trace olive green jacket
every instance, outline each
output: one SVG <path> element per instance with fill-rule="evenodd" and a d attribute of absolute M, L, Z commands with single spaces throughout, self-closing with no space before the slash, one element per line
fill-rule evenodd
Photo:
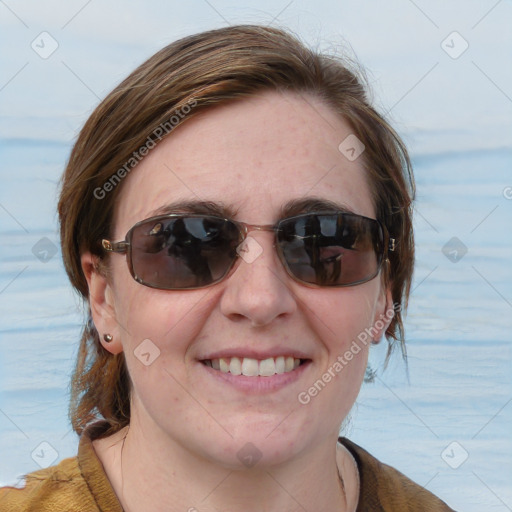
<path fill-rule="evenodd" d="M 25 477 L 25 487 L 21 488 L 6 487 L 0 488 L 0 512 L 124 512 L 115 493 L 93 448 L 92 441 L 104 431 L 106 423 L 96 423 L 88 428 L 81 437 L 77 457 L 65 459 L 57 465 L 31 473 Z M 453 510 L 432 494 L 391 467 L 381 463 L 360 447 L 345 438 L 338 439 L 351 453 L 358 467 L 360 480 L 360 492 L 357 512 L 449 512 Z"/>

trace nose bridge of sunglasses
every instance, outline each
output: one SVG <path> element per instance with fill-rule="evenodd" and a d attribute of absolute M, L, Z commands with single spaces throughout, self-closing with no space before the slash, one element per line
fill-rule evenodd
<path fill-rule="evenodd" d="M 243 228 L 244 234 L 242 242 L 238 246 L 236 250 L 237 254 L 247 263 L 253 263 L 264 251 L 263 247 L 256 239 L 253 235 L 256 232 L 271 232 L 272 248 L 276 247 L 275 238 L 275 228 L 271 225 L 253 225 L 244 223 Z"/>

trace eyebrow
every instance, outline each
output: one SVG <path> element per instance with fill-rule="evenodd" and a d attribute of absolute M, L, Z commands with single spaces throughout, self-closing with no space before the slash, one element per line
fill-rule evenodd
<path fill-rule="evenodd" d="M 212 201 L 198 200 L 179 200 L 160 207 L 149 214 L 149 217 L 164 215 L 171 213 L 187 213 L 202 214 L 218 216 L 225 218 L 235 219 L 239 211 L 239 207 L 228 205 L 220 201 L 216 202 Z M 286 203 L 280 208 L 278 218 L 281 219 L 304 213 L 319 212 L 338 211 L 348 213 L 354 213 L 353 210 L 343 203 L 315 196 L 308 196 L 291 200 Z"/>

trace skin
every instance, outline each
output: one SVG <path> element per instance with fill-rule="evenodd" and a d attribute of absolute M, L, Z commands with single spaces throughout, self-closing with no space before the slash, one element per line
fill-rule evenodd
<path fill-rule="evenodd" d="M 208 288 L 183 291 L 163 291 L 140 285 L 130 276 L 125 255 L 111 255 L 109 278 L 96 271 L 94 258 L 86 252 L 81 260 L 88 281 L 94 322 L 100 334 L 111 333 L 114 340 L 103 348 L 113 353 L 124 351 L 133 385 L 131 426 L 110 437 L 93 443 L 124 509 L 131 512 L 146 510 L 214 510 L 323 511 L 356 510 L 358 477 L 349 454 L 341 450 L 338 458 L 345 489 L 340 485 L 335 450 L 340 425 L 354 404 L 364 376 L 368 354 L 368 344 L 305 406 L 296 399 L 299 393 L 308 390 L 365 329 L 375 324 L 391 306 L 390 294 L 379 277 L 358 286 L 342 288 L 311 288 L 290 279 L 277 256 L 271 232 L 249 232 L 263 252 L 250 263 L 242 260 L 226 280 Z M 152 151 L 125 180 L 116 208 L 114 241 L 121 240 L 135 223 L 151 216 L 155 210 L 177 199 L 206 200 L 231 206 L 236 212 L 236 219 L 253 224 L 274 224 L 279 218 L 279 209 L 291 199 L 313 196 L 340 202 L 355 213 L 376 218 L 361 157 L 350 163 L 337 147 L 352 132 L 347 123 L 316 97 L 269 92 L 215 108 L 188 120 Z M 296 380 L 276 390 L 244 391 L 213 377 L 198 360 L 218 350 L 281 350 L 285 354 L 295 348 L 312 360 Z M 133 353 L 145 338 L 157 347 L 161 354 L 147 367 Z M 262 457 L 252 468 L 246 467 L 236 455 L 250 441 Z M 389 323 L 374 338 L 377 342 Z"/>

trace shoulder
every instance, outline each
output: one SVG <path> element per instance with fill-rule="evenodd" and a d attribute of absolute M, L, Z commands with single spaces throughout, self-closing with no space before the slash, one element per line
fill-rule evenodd
<path fill-rule="evenodd" d="M 43 511 L 62 512 L 97 512 L 104 510 L 111 512 L 122 512 L 122 508 L 112 488 L 102 465 L 93 448 L 93 440 L 105 433 L 108 429 L 108 425 L 104 422 L 99 422 L 91 425 L 81 434 L 77 457 L 65 459 L 57 465 L 31 473 L 25 476 L 24 488 L 4 487 L 0 488 L 0 512 L 39 512 Z"/>
<path fill-rule="evenodd" d="M 454 512 L 449 506 L 434 495 L 408 478 L 400 472 L 388 465 L 382 463 L 362 448 L 345 438 L 340 437 L 339 441 L 353 456 L 357 464 L 360 477 L 360 494 L 357 512 L 364 512 L 368 511 L 375 512 L 422 512 L 426 511 L 433 512 Z"/>
<path fill-rule="evenodd" d="M 57 465 L 25 475 L 25 484 L 23 488 L 7 487 L 0 488 L 0 511 L 5 512 L 26 512 L 38 510 L 46 510 L 71 512 L 81 510 L 87 510 L 92 512 L 97 510 L 94 503 L 90 498 L 86 483 L 81 474 L 76 457 L 63 460 Z"/>

